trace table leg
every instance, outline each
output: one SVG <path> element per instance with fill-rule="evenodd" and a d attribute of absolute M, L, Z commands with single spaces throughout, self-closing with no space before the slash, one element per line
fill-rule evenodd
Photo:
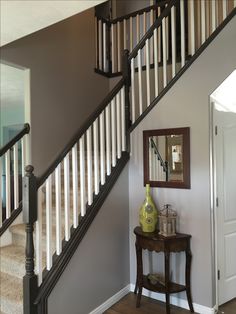
<path fill-rule="evenodd" d="M 192 301 L 191 290 L 190 274 L 191 268 L 191 264 L 192 256 L 190 248 L 190 243 L 188 243 L 188 246 L 186 252 L 186 271 L 185 275 L 186 281 L 186 290 L 187 298 L 189 306 L 191 312 L 194 312 Z"/>
<path fill-rule="evenodd" d="M 170 314 L 170 301 L 169 288 L 170 280 L 169 276 L 170 270 L 170 254 L 169 252 L 165 252 L 165 284 L 166 294 L 165 292 L 166 300 L 166 313 L 169 314 Z"/>
<path fill-rule="evenodd" d="M 138 294 L 136 303 L 136 307 L 140 307 L 141 298 L 143 285 L 143 270 L 142 253 L 142 248 L 138 246 L 137 241 L 135 245 L 136 247 L 137 265 L 137 276 L 136 281 L 135 292 L 136 294 L 138 290 Z"/>

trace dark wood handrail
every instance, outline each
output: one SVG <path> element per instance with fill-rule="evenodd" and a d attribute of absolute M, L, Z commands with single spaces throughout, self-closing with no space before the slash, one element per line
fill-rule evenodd
<path fill-rule="evenodd" d="M 152 26 L 149 29 L 136 46 L 132 51 L 130 54 L 129 59 L 129 61 L 137 56 L 139 50 L 143 48 L 146 42 L 146 40 L 151 38 L 154 32 L 154 30 L 161 26 L 163 18 L 164 18 L 170 14 L 171 8 L 180 0 L 170 0 L 172 1 L 168 1 L 168 5 L 158 18 L 156 20 Z"/>
<path fill-rule="evenodd" d="M 112 90 L 100 104 L 94 112 L 88 117 L 86 121 L 75 134 L 66 146 L 53 162 L 40 178 L 38 178 L 37 183 L 37 188 L 39 188 L 45 181 L 48 177 L 56 168 L 72 148 L 78 141 L 83 134 L 87 131 L 92 124 L 111 101 L 114 97 L 121 89 L 124 86 L 125 80 L 123 77 L 116 85 Z"/>
<path fill-rule="evenodd" d="M 15 143 L 19 141 L 24 135 L 29 133 L 30 131 L 30 125 L 27 123 L 26 123 L 21 131 L 5 145 L 0 149 L 0 157 L 4 154 L 11 148 L 15 145 Z"/>
<path fill-rule="evenodd" d="M 117 22 L 121 22 L 126 19 L 128 19 L 131 17 L 136 17 L 137 15 L 141 15 L 146 12 L 150 12 L 150 11 L 158 8 L 159 7 L 163 7 L 170 2 L 168 1 L 170 0 L 164 0 L 166 1 L 162 1 L 154 5 L 150 6 L 144 8 L 133 12 L 122 16 L 117 18 L 108 20 L 108 19 L 102 17 L 96 16 L 97 18 L 105 23 L 109 24 L 116 24 Z"/>

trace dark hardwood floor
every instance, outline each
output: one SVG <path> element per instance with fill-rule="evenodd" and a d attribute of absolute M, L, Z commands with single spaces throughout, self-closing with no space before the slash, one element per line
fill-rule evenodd
<path fill-rule="evenodd" d="M 106 314 L 166 314 L 165 303 L 161 302 L 142 296 L 140 308 L 136 308 L 136 297 L 133 293 L 129 293 L 117 303 L 113 305 L 110 309 L 103 313 Z M 220 309 L 219 314 L 236 314 L 236 299 L 235 299 L 221 306 Z M 175 306 L 171 306 L 171 314 L 187 314 L 192 313 L 188 310 L 182 309 Z"/>
<path fill-rule="evenodd" d="M 220 309 L 219 314 L 235 314 L 236 312 L 236 298 L 232 300 L 231 301 L 224 304 L 225 305 L 220 306 L 219 311 Z"/>
<path fill-rule="evenodd" d="M 166 314 L 166 310 L 165 303 L 161 302 L 142 296 L 141 300 L 141 304 L 140 308 L 136 308 L 136 297 L 137 296 L 132 293 L 130 293 L 127 295 L 117 303 L 104 313 L 105 314 Z M 187 314 L 191 313 L 190 311 L 186 310 L 173 306 L 171 306 L 171 314 Z"/>

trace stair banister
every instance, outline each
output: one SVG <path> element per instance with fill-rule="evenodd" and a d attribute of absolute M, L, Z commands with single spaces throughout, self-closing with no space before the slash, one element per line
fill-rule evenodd
<path fill-rule="evenodd" d="M 124 75 L 118 83 L 73 137 L 63 150 L 39 179 L 33 175 L 33 166 L 27 166 L 23 189 L 24 205 L 24 221 L 26 225 L 27 242 L 26 247 L 26 274 L 24 278 L 24 306 L 26 313 L 35 313 L 34 309 L 44 305 L 52 286 L 58 279 L 57 267 L 62 267 L 60 271 L 64 269 L 62 265 L 68 262 L 71 255 L 71 243 L 76 238 L 81 239 L 92 220 L 95 216 L 101 203 L 113 184 L 115 179 L 128 160 L 129 142 L 127 134 L 130 126 L 129 114 L 129 95 L 130 73 L 128 58 L 128 51 L 125 51 L 122 64 Z M 54 240 L 52 234 L 53 223 L 55 223 L 56 231 Z M 43 250 L 46 250 L 46 265 L 43 260 Z M 64 185 L 61 184 L 61 178 L 64 174 Z M 74 250 L 79 241 L 72 245 Z M 60 232 L 63 225 L 64 235 Z M 32 237 L 35 226 L 35 238 Z M 34 250 L 35 252 L 35 266 L 34 263 Z M 55 215 L 55 222 L 52 221 Z M 30 311 L 26 312 L 28 307 Z"/>
<path fill-rule="evenodd" d="M 30 127 L 28 123 L 26 123 L 21 131 L 20 131 L 5 145 L 0 149 L 0 236 L 4 233 L 11 224 L 19 214 L 22 208 L 21 201 L 21 192 L 20 188 L 21 180 L 20 174 L 23 174 L 26 160 L 27 143 L 26 138 L 30 131 Z M 5 183 L 3 183 L 3 164 L 5 161 Z M 6 202 L 3 205 L 3 196 L 2 192 L 4 189 L 5 186 L 5 198 Z M 18 151 L 21 147 L 21 157 Z"/>
<path fill-rule="evenodd" d="M 141 9 L 123 16 L 112 19 L 107 19 L 102 17 L 96 16 L 95 19 L 96 53 L 96 66 L 95 71 L 109 77 L 120 75 L 122 71 L 121 70 L 122 48 L 127 49 L 129 44 L 130 51 L 132 51 L 134 47 L 139 41 L 139 36 L 135 42 L 133 42 L 133 32 L 137 34 L 137 28 L 140 28 L 140 23 L 143 19 L 143 34 L 145 34 L 148 29 L 152 24 L 154 19 L 159 16 L 162 9 L 168 4 L 169 0 L 159 2 L 154 5 Z M 147 28 L 147 21 L 149 21 L 149 25 Z M 123 45 L 121 44 L 123 39 Z M 148 15 L 150 16 L 148 20 Z"/>

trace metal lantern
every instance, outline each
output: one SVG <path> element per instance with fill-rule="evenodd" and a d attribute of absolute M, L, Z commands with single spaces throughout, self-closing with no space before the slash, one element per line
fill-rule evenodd
<path fill-rule="evenodd" d="M 163 210 L 160 211 L 159 215 L 159 219 L 160 235 L 162 235 L 166 237 L 176 235 L 176 227 L 177 213 L 173 210 L 171 209 L 169 204 L 165 204 Z"/>

